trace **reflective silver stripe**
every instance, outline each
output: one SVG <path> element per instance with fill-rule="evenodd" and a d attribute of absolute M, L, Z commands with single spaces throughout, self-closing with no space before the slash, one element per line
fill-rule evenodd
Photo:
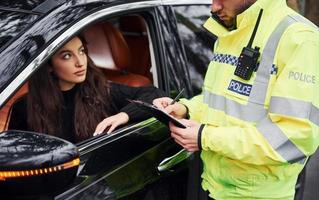
<path fill-rule="evenodd" d="M 290 141 L 288 137 L 283 133 L 279 127 L 268 118 L 264 118 L 257 126 L 258 131 L 262 133 L 262 134 L 266 139 L 275 151 L 279 154 L 287 161 L 291 163 L 294 163 L 302 160 L 307 157 L 306 156 L 302 151 L 300 151 L 298 147 Z"/>
<path fill-rule="evenodd" d="M 319 31 L 318 25 L 317 27 L 314 23 L 313 23 L 307 19 L 300 15 L 296 15 L 292 16 L 289 17 L 293 18 L 295 21 L 303 23 L 315 28 Z"/>
<path fill-rule="evenodd" d="M 319 126 L 319 109 L 310 102 L 307 102 L 294 99 L 290 99 L 281 97 L 272 97 L 270 101 L 270 103 L 269 112 L 278 114 L 282 114 L 285 115 L 299 118 L 308 119 L 313 123 Z"/>
<path fill-rule="evenodd" d="M 208 104 L 210 108 L 212 108 L 218 110 L 223 111 L 228 115 L 250 122 L 256 122 L 260 120 L 266 116 L 267 114 L 267 110 L 261 105 L 254 104 L 250 104 L 250 106 L 244 105 L 220 95 L 217 95 L 205 90 L 204 92 L 203 90 L 204 99 L 204 103 Z"/>
<path fill-rule="evenodd" d="M 253 103 L 262 104 L 262 106 L 265 102 L 268 86 L 269 81 L 270 77 L 270 73 L 272 69 L 273 62 L 276 52 L 277 47 L 282 35 L 287 28 L 289 26 L 296 21 L 289 16 L 286 16 L 279 24 L 270 36 L 264 49 L 262 53 L 261 63 L 260 64 L 258 68 L 252 89 L 250 94 L 249 101 Z"/>
<path fill-rule="evenodd" d="M 292 16 L 286 16 L 279 24 L 269 38 L 265 47 L 262 54 L 261 62 L 258 68 L 256 76 L 250 95 L 249 102 L 260 104 L 264 104 L 266 97 L 270 77 L 270 73 L 272 70 L 273 62 L 276 52 L 277 47 L 282 35 L 287 28 L 292 24 L 296 22 L 300 22 L 311 26 L 319 30 L 317 26 L 308 20 L 303 17 L 299 15 L 294 15 Z"/>

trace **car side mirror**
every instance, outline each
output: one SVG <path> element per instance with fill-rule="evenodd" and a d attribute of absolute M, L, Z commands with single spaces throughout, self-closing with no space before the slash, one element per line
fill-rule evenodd
<path fill-rule="evenodd" d="M 0 199 L 14 198 L 21 199 L 30 198 L 48 194 L 52 195 L 71 184 L 74 179 L 75 179 L 80 161 L 78 151 L 75 145 L 62 139 L 48 135 L 31 132 L 21 131 L 17 131 L 7 131 L 0 134 Z"/>

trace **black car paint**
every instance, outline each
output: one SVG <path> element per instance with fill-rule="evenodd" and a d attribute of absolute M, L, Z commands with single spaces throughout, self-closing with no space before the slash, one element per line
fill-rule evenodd
<path fill-rule="evenodd" d="M 56 140 L 50 139 L 53 137 L 44 137 L 43 134 L 28 134 L 28 132 L 21 131 L 15 130 L 17 131 L 4 132 L 0 134 L 1 144 L 6 144 L 0 147 L 0 171 L 15 170 L 27 170 L 35 168 L 34 165 L 35 163 L 44 167 L 54 166 L 62 163 L 63 157 L 67 156 L 69 161 L 77 157 L 78 153 L 77 151 L 74 151 L 72 143 Z M 42 157 L 43 153 L 49 152 L 53 150 L 59 152 L 58 157 L 54 157 L 54 162 L 51 157 Z M 20 152 L 21 148 L 23 149 L 23 153 Z M 25 166 L 31 167 L 26 169 Z M 37 140 L 37 143 L 33 142 Z M 28 141 L 28 143 L 25 142 Z"/>
<path fill-rule="evenodd" d="M 46 0 L 34 0 L 30 1 L 20 0 L 15 1 L 14 4 L 13 4 L 11 0 L 2 0 L 0 5 L 3 7 L 13 9 L 25 10 L 29 11 L 35 8 Z"/>
<path fill-rule="evenodd" d="M 113 191 L 118 198 L 129 195 L 141 189 L 149 182 L 153 182 L 160 177 L 157 171 L 157 166 L 161 160 L 165 158 L 169 154 L 175 153 L 180 148 L 173 144 L 172 139 L 167 139 L 168 133 L 167 128 L 157 122 L 152 121 L 136 128 L 130 128 L 115 135 L 108 136 L 104 135 L 92 144 L 91 147 L 87 147 L 87 144 L 79 145 L 79 149 L 85 148 L 81 154 L 82 170 L 77 178 L 82 182 L 75 187 L 73 186 L 65 193 L 55 198 L 60 199 L 80 199 L 84 196 L 89 195 L 94 191 L 99 191 L 100 197 L 105 189 L 109 187 L 108 191 Z M 83 175 L 87 178 L 82 180 Z"/>
<path fill-rule="evenodd" d="M 156 121 L 150 119 L 149 121 L 119 130 L 113 135 L 103 135 L 78 144 L 79 151 L 81 156 L 81 165 L 78 176 L 72 185 L 56 195 L 55 199 L 93 199 L 112 199 L 116 198 L 131 199 L 144 199 L 156 186 L 166 187 L 170 184 L 174 185 L 179 180 L 184 181 L 179 188 L 180 195 L 173 191 L 167 197 L 172 196 L 176 199 L 185 199 L 186 193 L 187 169 L 182 164 L 171 171 L 161 174 L 157 170 L 157 166 L 162 159 L 175 153 L 181 148 L 169 138 L 168 128 Z M 59 35 L 79 20 L 90 14 L 107 7 L 136 1 L 89 1 L 82 0 L 78 1 L 71 1 L 51 9 L 48 13 L 40 15 L 25 31 L 10 40 L 8 44 L 1 49 L 0 57 L 1 61 L 0 72 L 0 92 L 41 52 Z M 159 37 L 154 39 L 154 48 L 158 64 L 161 68 L 159 75 L 159 86 L 172 94 L 177 92 L 182 88 L 186 88 L 186 97 L 192 94 L 183 46 L 178 36 L 173 10 L 170 6 L 159 6 L 138 10 L 150 22 L 150 31 Z M 170 177 L 180 177 L 171 183 Z M 165 200 L 165 195 L 157 197 Z M 63 43 L 54 48 L 58 49 Z"/>
<path fill-rule="evenodd" d="M 80 156 L 75 145 L 62 139 L 47 135 L 32 132 L 28 132 L 15 130 L 0 133 L 0 142 L 1 146 L 0 151 L 0 171 L 9 174 L 14 171 L 18 174 L 22 174 L 22 176 L 5 178 L 0 180 L 0 198 L 9 199 L 13 196 L 18 199 L 22 199 L 26 196 L 42 195 L 43 194 L 48 195 L 53 189 L 58 191 L 70 185 L 70 181 L 76 176 L 77 170 L 77 166 L 73 166 L 64 170 L 59 170 L 59 166 L 68 162 L 72 162 Z M 34 174 L 42 174 L 35 176 L 29 176 L 29 174 Z M 59 176 L 61 182 L 56 182 Z M 52 169 L 51 173 L 45 173 Z M 53 167 L 55 167 L 55 171 L 53 171 Z M 47 183 L 45 184 L 38 184 L 40 183 Z"/>

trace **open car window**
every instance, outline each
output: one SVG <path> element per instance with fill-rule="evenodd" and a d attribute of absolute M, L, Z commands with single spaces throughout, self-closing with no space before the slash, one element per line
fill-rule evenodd
<path fill-rule="evenodd" d="M 85 38 L 88 48 L 88 54 L 94 63 L 101 71 L 107 80 L 117 83 L 135 87 L 140 87 L 154 85 L 154 75 L 151 70 L 150 43 L 148 35 L 148 28 L 145 19 L 140 15 L 129 15 L 114 18 L 89 25 L 81 31 L 81 35 Z M 0 110 L 0 130 L 3 131 L 8 129 L 8 125 L 10 121 L 10 117 L 12 106 L 15 102 L 28 93 L 28 80 Z"/>

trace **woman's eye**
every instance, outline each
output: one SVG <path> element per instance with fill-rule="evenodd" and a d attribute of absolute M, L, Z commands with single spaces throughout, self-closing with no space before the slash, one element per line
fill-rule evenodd
<path fill-rule="evenodd" d="M 81 55 L 85 54 L 85 49 L 83 48 L 81 48 L 79 52 Z"/>
<path fill-rule="evenodd" d="M 67 59 L 66 60 L 71 58 L 71 55 L 67 53 L 68 54 L 64 54 L 63 57 L 63 59 Z"/>

